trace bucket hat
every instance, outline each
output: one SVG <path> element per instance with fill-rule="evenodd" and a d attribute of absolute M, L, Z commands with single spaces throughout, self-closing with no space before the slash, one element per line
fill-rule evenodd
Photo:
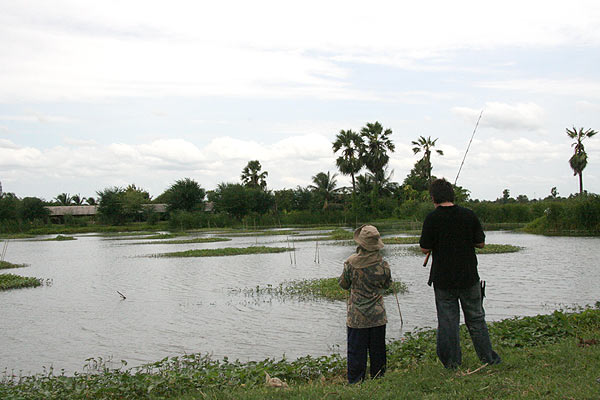
<path fill-rule="evenodd" d="M 357 244 L 363 248 L 368 251 L 374 251 L 381 250 L 384 246 L 377 228 L 371 225 L 363 225 L 354 231 L 354 239 Z"/>

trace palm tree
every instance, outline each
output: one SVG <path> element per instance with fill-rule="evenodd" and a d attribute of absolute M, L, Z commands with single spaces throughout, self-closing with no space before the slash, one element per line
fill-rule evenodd
<path fill-rule="evenodd" d="M 377 180 L 379 171 L 382 171 L 389 161 L 388 151 L 393 153 L 395 150 L 395 146 L 389 137 L 392 133 L 392 129 L 383 129 L 383 126 L 378 122 L 373 123 L 367 123 L 366 126 L 361 129 L 361 135 L 365 140 L 366 143 L 362 146 L 362 160 L 367 168 L 374 176 Z M 380 184 L 376 180 L 375 185 Z"/>
<path fill-rule="evenodd" d="M 311 178 L 314 184 L 307 186 L 319 195 L 323 197 L 324 201 L 323 210 L 327 209 L 329 205 L 329 202 L 333 197 L 340 189 L 336 188 L 337 184 L 335 178 L 337 174 L 330 175 L 329 170 L 327 173 L 321 172 Z"/>
<path fill-rule="evenodd" d="M 266 182 L 265 180 L 268 175 L 268 171 L 260 172 L 262 168 L 261 164 L 258 160 L 254 160 L 248 162 L 247 166 L 243 169 L 241 176 L 242 182 L 245 186 L 250 187 L 260 188 L 264 190 L 266 187 Z"/>
<path fill-rule="evenodd" d="M 71 205 L 72 198 L 70 197 L 68 193 L 61 193 L 55 197 L 56 202 L 63 206 L 67 206 Z"/>
<path fill-rule="evenodd" d="M 587 164 L 587 154 L 582 143 L 584 139 L 592 137 L 598 133 L 590 128 L 585 131 L 581 127 L 578 131 L 574 126 L 572 130 L 567 128 L 566 132 L 569 137 L 577 140 L 572 145 L 574 148 L 574 155 L 569 159 L 569 163 L 574 172 L 574 174 L 579 176 L 580 195 L 583 193 L 583 184 L 582 173 Z"/>
<path fill-rule="evenodd" d="M 340 172 L 344 175 L 350 175 L 352 180 L 353 194 L 356 190 L 355 174 L 357 174 L 363 166 L 363 163 L 361 159 L 361 150 L 364 144 L 361 136 L 351 130 L 341 130 L 333 143 L 333 152 L 336 153 L 342 149 L 341 155 L 336 160 L 336 164 Z"/>
<path fill-rule="evenodd" d="M 437 142 L 438 138 L 432 141 L 430 136 L 426 138 L 424 136 L 420 136 L 417 140 L 410 143 L 414 146 L 412 150 L 413 150 L 414 154 L 418 154 L 419 152 L 423 151 L 424 154 L 422 159 L 425 165 L 427 176 L 427 180 L 430 185 L 431 181 L 431 173 L 432 169 L 431 160 L 431 153 L 433 148 Z M 439 155 L 443 155 L 443 150 L 435 150 Z"/>
<path fill-rule="evenodd" d="M 73 205 L 79 206 L 83 205 L 83 203 L 85 199 L 83 198 L 78 194 L 71 196 L 71 201 Z"/>
<path fill-rule="evenodd" d="M 89 205 L 96 205 L 97 203 L 96 199 L 93 197 L 87 197 L 86 199 L 85 197 L 85 202 Z"/>

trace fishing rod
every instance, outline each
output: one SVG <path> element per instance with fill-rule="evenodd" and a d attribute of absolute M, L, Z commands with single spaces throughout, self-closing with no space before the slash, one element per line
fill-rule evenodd
<path fill-rule="evenodd" d="M 459 176 L 465 161 L 467 155 L 474 137 L 481 119 L 484 110 L 482 109 L 477 120 L 475 127 L 473 131 L 469 142 L 463 158 L 461 163 L 456 177 L 454 182 L 454 186 L 456 186 L 458 179 Z M 425 259 L 423 263 L 423 267 L 426 267 L 431 254 L 431 251 L 426 254 L 426 255 Z"/>

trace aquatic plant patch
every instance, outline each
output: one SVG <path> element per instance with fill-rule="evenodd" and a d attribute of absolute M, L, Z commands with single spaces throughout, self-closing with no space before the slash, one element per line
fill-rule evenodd
<path fill-rule="evenodd" d="M 5 261 L 0 261 L 0 269 L 5 269 L 18 268 L 27 267 L 27 264 L 16 264 Z"/>
<path fill-rule="evenodd" d="M 418 244 L 419 242 L 420 237 L 418 236 L 411 236 L 407 237 L 386 237 L 382 238 L 383 243 L 388 245 L 395 244 Z"/>
<path fill-rule="evenodd" d="M 57 237 L 45 239 L 39 240 L 42 241 L 67 241 L 76 240 L 76 238 L 71 236 L 59 235 L 55 236 Z"/>
<path fill-rule="evenodd" d="M 16 289 L 21 288 L 36 287 L 42 285 L 42 279 L 30 277 L 23 277 L 18 275 L 10 274 L 0 274 L 0 291 L 3 290 Z"/>
<path fill-rule="evenodd" d="M 164 253 L 151 256 L 154 257 L 204 257 L 227 256 L 231 256 L 253 254 L 261 254 L 280 253 L 292 250 L 292 249 L 281 247 L 251 246 L 253 247 L 237 248 L 204 249 L 198 249 L 176 252 Z"/>
<path fill-rule="evenodd" d="M 523 249 L 523 247 L 511 245 L 503 244 L 486 244 L 484 248 L 480 249 L 476 248 L 476 253 L 481 255 L 490 254 L 495 254 L 512 253 L 517 252 Z M 407 248 L 411 251 L 418 254 L 422 254 L 420 247 L 416 246 Z"/>
<path fill-rule="evenodd" d="M 342 301 L 347 299 L 349 291 L 341 288 L 338 283 L 338 277 L 330 278 L 311 279 L 290 281 L 282 283 L 277 286 L 267 285 L 263 287 L 259 286 L 238 290 L 249 296 L 262 296 L 266 295 L 278 297 L 292 297 L 309 300 L 314 299 L 324 299 L 334 301 Z M 406 284 L 402 282 L 394 282 L 392 286 L 384 291 L 384 297 L 394 293 L 403 294 L 407 292 L 408 288 Z"/>
<path fill-rule="evenodd" d="M 217 237 L 213 237 L 209 238 L 201 238 L 189 239 L 167 240 L 157 241 L 139 242 L 131 243 L 137 245 L 142 244 L 146 245 L 147 244 L 188 244 L 205 243 L 220 242 L 229 241 L 233 240 L 229 238 Z"/>

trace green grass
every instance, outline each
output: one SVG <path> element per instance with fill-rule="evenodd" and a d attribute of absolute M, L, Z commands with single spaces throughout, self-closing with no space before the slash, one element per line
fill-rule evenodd
<path fill-rule="evenodd" d="M 252 254 L 260 254 L 281 253 L 291 250 L 283 247 L 252 246 L 254 247 L 238 248 L 203 249 L 187 250 L 187 251 L 164 253 L 153 256 L 155 257 L 203 257 L 226 256 L 230 256 Z"/>
<path fill-rule="evenodd" d="M 0 274 L 0 291 L 5 290 L 22 288 L 35 287 L 42 285 L 42 280 L 37 278 L 29 277 L 23 277 L 18 275 L 10 274 Z"/>
<path fill-rule="evenodd" d="M 512 245 L 502 244 L 486 244 L 483 249 L 476 249 L 476 253 L 481 255 L 490 254 L 497 254 L 512 253 L 517 252 L 523 249 L 522 247 Z M 407 248 L 411 251 L 415 253 L 422 254 L 419 246 L 415 246 Z"/>
<path fill-rule="evenodd" d="M 76 238 L 71 236 L 59 235 L 55 236 L 57 237 L 45 239 L 41 239 L 40 241 L 67 241 L 76 240 Z"/>
<path fill-rule="evenodd" d="M 18 268 L 27 267 L 27 264 L 16 264 L 5 261 L 0 261 L 0 269 L 7 269 Z"/>
<path fill-rule="evenodd" d="M 252 296 L 264 296 L 266 295 L 280 297 L 290 297 L 310 300 L 315 299 L 324 299 L 334 301 L 346 300 L 349 292 L 341 288 L 338 283 L 338 277 L 332 278 L 310 279 L 284 282 L 277 286 L 269 285 L 262 287 L 258 286 L 241 290 L 244 294 Z M 384 291 L 384 296 L 392 294 L 396 291 L 396 293 L 403 294 L 407 292 L 408 288 L 406 284 L 401 282 L 394 282 L 392 286 Z"/>
<path fill-rule="evenodd" d="M 140 242 L 132 243 L 137 245 L 140 244 L 185 244 L 208 243 L 216 242 L 231 241 L 231 238 L 212 237 L 210 238 L 202 238 L 186 239 L 170 240 L 154 241 L 144 242 Z"/>
<path fill-rule="evenodd" d="M 245 362 L 226 359 L 214 360 L 209 355 L 193 354 L 168 358 L 137 368 L 108 368 L 102 359 L 88 359 L 86 372 L 69 377 L 49 371 L 34 376 L 0 375 L 0 399 L 11 399 L 214 399 L 485 399 L 598 399 L 600 391 L 600 345 L 578 347 L 578 338 L 600 340 L 600 302 L 593 308 L 582 309 L 575 312 L 557 311 L 549 315 L 509 319 L 489 324 L 493 345 L 503 360 L 501 364 L 481 368 L 465 327 L 461 326 L 461 340 L 463 351 L 463 365 L 457 370 L 445 370 L 435 355 L 435 330 L 425 330 L 409 333 L 401 340 L 387 343 L 387 374 L 382 378 L 350 386 L 345 383 L 346 359 L 340 354 L 318 357 L 302 357 L 295 360 L 277 359 Z M 283 390 L 264 386 L 266 373 L 287 382 L 291 389 Z"/>
<path fill-rule="evenodd" d="M 386 244 L 418 244 L 419 242 L 420 237 L 416 236 L 411 236 L 409 237 L 388 237 L 382 238 L 383 243 Z"/>

